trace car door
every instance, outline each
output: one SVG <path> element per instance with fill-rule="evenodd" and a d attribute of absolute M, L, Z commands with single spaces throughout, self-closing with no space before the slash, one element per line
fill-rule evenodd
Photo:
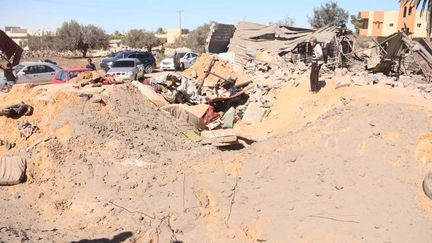
<path fill-rule="evenodd" d="M 138 53 L 136 58 L 140 60 L 141 64 L 143 64 L 143 66 L 144 66 L 148 65 L 148 61 L 145 54 L 143 53 Z"/>
<path fill-rule="evenodd" d="M 43 64 L 42 65 L 38 65 L 39 76 L 38 83 L 41 84 L 46 84 L 51 82 L 51 81 L 54 77 L 56 73 L 55 69 L 47 65 Z"/>
<path fill-rule="evenodd" d="M 18 73 L 18 77 L 17 84 L 28 83 L 33 83 L 38 82 L 39 78 L 38 68 L 37 65 L 29 65 L 25 67 L 20 71 Z"/>

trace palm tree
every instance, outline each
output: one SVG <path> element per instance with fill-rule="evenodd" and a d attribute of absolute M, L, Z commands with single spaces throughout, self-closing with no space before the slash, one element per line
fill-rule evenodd
<path fill-rule="evenodd" d="M 421 16 L 426 10 L 427 18 L 427 40 L 430 41 L 431 32 L 432 10 L 432 0 L 399 0 L 400 3 L 407 4 L 414 4 L 414 5 L 417 10 L 420 9 L 421 11 Z"/>

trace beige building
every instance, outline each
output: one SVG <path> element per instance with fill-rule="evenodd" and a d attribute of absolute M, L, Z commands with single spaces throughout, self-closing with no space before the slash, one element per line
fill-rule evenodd
<path fill-rule="evenodd" d="M 420 11 L 416 11 L 414 4 L 401 4 L 399 11 L 376 11 L 360 12 L 363 24 L 359 34 L 361 36 L 386 37 L 396 32 L 401 31 L 409 31 L 411 38 L 425 38 L 427 34 L 426 28 L 427 24 L 426 18 L 426 14 L 421 14 Z"/>
<path fill-rule="evenodd" d="M 13 26 L 6 26 L 5 29 L 5 33 L 16 43 L 22 47 L 26 46 L 27 45 L 28 37 L 28 33 L 27 29 L 22 29 L 21 27 Z"/>
<path fill-rule="evenodd" d="M 187 34 L 181 34 L 181 29 L 179 28 L 175 28 L 171 29 L 168 29 L 166 33 L 164 34 L 155 34 L 156 37 L 160 39 L 165 43 L 170 44 L 174 44 L 177 39 L 181 36 L 183 37 L 181 38 L 186 38 L 187 36 Z"/>

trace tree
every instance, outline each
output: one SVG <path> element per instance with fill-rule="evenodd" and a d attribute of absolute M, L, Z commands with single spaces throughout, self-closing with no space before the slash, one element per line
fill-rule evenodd
<path fill-rule="evenodd" d="M 132 28 L 125 36 L 122 40 L 123 44 L 124 44 L 132 48 L 140 48 L 138 49 L 145 48 L 150 49 L 155 46 L 161 45 L 161 41 L 157 38 L 153 32 L 146 32 L 145 30 L 133 29 Z"/>
<path fill-rule="evenodd" d="M 296 21 L 292 18 L 287 16 L 285 18 L 276 22 L 271 22 L 268 24 L 275 24 L 283 26 L 294 26 L 295 22 Z"/>
<path fill-rule="evenodd" d="M 312 18 L 308 17 L 310 25 L 314 28 L 318 29 L 330 24 L 346 24 L 348 20 L 349 15 L 347 11 L 340 7 L 337 2 L 335 2 L 331 1 L 323 4 L 319 7 L 314 8 L 313 11 L 314 13 Z"/>
<path fill-rule="evenodd" d="M 114 32 L 114 33 L 108 36 L 108 39 L 111 40 L 116 40 L 121 39 L 125 36 L 122 34 L 117 30 L 115 31 Z"/>
<path fill-rule="evenodd" d="M 57 39 L 56 43 L 57 49 L 62 50 L 80 50 L 85 58 L 89 49 L 104 48 L 108 48 L 108 38 L 104 30 L 96 26 L 92 25 L 82 26 L 77 21 L 72 20 L 69 22 L 64 22 L 62 26 L 57 30 Z"/>
<path fill-rule="evenodd" d="M 179 38 L 176 42 L 177 47 L 178 46 L 184 46 L 191 49 L 193 51 L 199 53 L 205 53 L 206 41 L 210 31 L 210 24 L 204 24 L 189 32 L 187 37 L 183 39 Z"/>
<path fill-rule="evenodd" d="M 157 34 L 165 34 L 166 32 L 162 27 L 158 27 L 160 28 L 157 28 L 156 33 Z"/>
<path fill-rule="evenodd" d="M 361 27 L 362 29 L 363 24 L 362 17 L 361 19 L 360 13 L 357 15 L 352 15 L 350 16 L 351 20 L 350 21 L 351 23 L 354 27 L 357 34 L 359 34 Z"/>
<path fill-rule="evenodd" d="M 37 50 L 52 50 L 56 49 L 56 41 L 55 39 L 56 37 L 45 34 L 41 35 L 43 36 L 32 36 L 28 35 L 27 39 L 28 41 L 28 45 L 29 49 L 34 51 Z"/>
<path fill-rule="evenodd" d="M 427 26 L 427 40 L 430 41 L 430 38 L 432 30 L 432 1 L 430 0 L 399 0 L 399 3 L 406 5 L 408 4 L 411 5 L 409 6 L 414 5 L 417 10 L 419 9 L 421 10 L 421 14 L 422 16 L 426 10 Z M 421 5 L 421 9 L 420 7 Z"/>

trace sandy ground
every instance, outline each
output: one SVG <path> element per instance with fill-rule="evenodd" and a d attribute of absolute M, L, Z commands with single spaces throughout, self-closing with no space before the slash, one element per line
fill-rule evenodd
<path fill-rule="evenodd" d="M 120 242 L 401 242 L 432 242 L 432 202 L 424 195 L 421 185 L 423 178 L 432 167 L 431 104 L 414 90 L 394 89 L 384 86 L 351 87 L 335 89 L 334 81 L 326 79 L 326 85 L 318 95 L 309 94 L 306 76 L 298 87 L 288 87 L 275 94 L 277 101 L 268 117 L 262 123 L 251 125 L 240 124 L 237 130 L 262 140 L 240 151 L 222 151 L 192 143 L 179 132 L 170 118 L 143 100 L 137 92 L 127 85 L 78 90 L 68 86 L 44 86 L 33 88 L 24 86 L 0 97 L 1 106 L 21 101 L 27 102 L 35 107 L 35 115 L 25 118 L 40 126 L 42 131 L 24 142 L 14 128 L 19 120 L 0 119 L 0 132 L 3 138 L 16 142 L 18 146 L 10 151 L 0 150 L 1 155 L 21 154 L 29 158 L 28 182 L 17 186 L 0 188 L 0 239 L 6 242 L 63 242 L 105 239 Z M 76 95 L 83 92 L 100 95 L 106 104 L 93 103 Z M 32 147 L 40 138 L 44 142 Z"/>

